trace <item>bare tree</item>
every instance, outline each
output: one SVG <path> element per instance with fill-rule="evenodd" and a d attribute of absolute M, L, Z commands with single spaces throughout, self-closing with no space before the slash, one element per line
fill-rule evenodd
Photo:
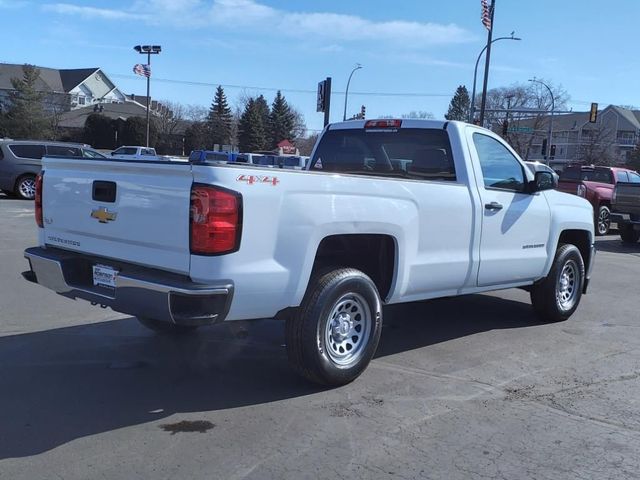
<path fill-rule="evenodd" d="M 185 105 L 184 108 L 184 119 L 189 121 L 196 122 L 204 122 L 208 114 L 208 110 L 206 107 L 199 105 Z"/>
<path fill-rule="evenodd" d="M 409 113 L 403 114 L 402 113 L 401 118 L 406 119 L 435 119 L 434 115 L 430 112 L 424 111 L 410 111 Z"/>
<path fill-rule="evenodd" d="M 592 126 L 585 126 L 582 130 L 582 140 L 576 151 L 576 160 L 589 164 L 607 166 L 611 166 L 616 164 L 616 156 L 614 150 L 614 145 L 616 141 L 616 131 L 611 127 L 603 123 L 599 123 Z"/>
<path fill-rule="evenodd" d="M 177 102 L 165 101 L 161 101 L 162 107 L 159 109 L 157 121 L 158 130 L 160 134 L 169 135 L 176 133 L 176 130 L 185 119 L 187 107 Z"/>
<path fill-rule="evenodd" d="M 504 121 L 508 120 L 509 126 L 517 125 L 521 122 L 534 131 L 530 133 L 507 132 L 504 137 L 517 152 L 526 160 L 530 150 L 535 141 L 546 137 L 549 123 L 549 115 L 552 105 L 552 100 L 547 88 L 537 83 L 532 82 L 525 84 L 514 84 L 508 87 L 501 87 L 487 91 L 487 110 L 504 110 L 502 111 L 487 111 L 485 117 L 488 127 L 500 132 Z M 548 81 L 542 80 L 551 87 L 553 93 L 555 110 L 565 110 L 569 96 L 563 88 Z M 511 112 L 507 115 L 506 110 L 520 110 L 517 112 Z M 476 97 L 476 104 L 480 103 L 480 97 Z M 531 113 L 526 110 L 533 110 Z"/>

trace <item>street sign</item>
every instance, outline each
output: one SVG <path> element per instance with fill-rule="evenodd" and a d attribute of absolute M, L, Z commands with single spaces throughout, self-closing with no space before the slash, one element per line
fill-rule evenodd
<path fill-rule="evenodd" d="M 589 120 L 590 123 L 596 123 L 597 119 L 598 107 L 598 103 L 591 103 L 591 106 Z"/>
<path fill-rule="evenodd" d="M 534 129 L 531 127 L 509 127 L 508 130 L 509 133 L 533 133 Z"/>
<path fill-rule="evenodd" d="M 317 98 L 317 112 L 324 112 L 325 110 L 325 98 L 326 84 L 326 80 L 324 80 L 318 83 Z"/>

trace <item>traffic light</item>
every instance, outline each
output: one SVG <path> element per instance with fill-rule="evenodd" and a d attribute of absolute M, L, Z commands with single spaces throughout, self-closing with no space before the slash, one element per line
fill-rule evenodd
<path fill-rule="evenodd" d="M 598 110 L 598 103 L 591 103 L 591 106 L 589 120 L 590 123 L 596 123 Z"/>
<path fill-rule="evenodd" d="M 545 137 L 542 142 L 541 154 L 544 156 L 546 156 L 547 146 L 547 140 Z"/>
<path fill-rule="evenodd" d="M 365 119 L 366 111 L 366 106 L 364 105 L 361 106 L 360 117 L 361 119 Z"/>
<path fill-rule="evenodd" d="M 508 131 L 508 121 L 506 120 L 504 120 L 502 126 L 502 135 L 505 136 L 507 135 Z"/>
<path fill-rule="evenodd" d="M 554 158 L 556 154 L 556 145 L 554 144 L 553 143 L 550 147 L 550 158 Z"/>

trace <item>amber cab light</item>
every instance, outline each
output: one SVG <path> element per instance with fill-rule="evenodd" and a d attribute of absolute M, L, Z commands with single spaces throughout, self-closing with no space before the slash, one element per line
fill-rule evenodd
<path fill-rule="evenodd" d="M 191 193 L 190 223 L 191 233 L 190 249 L 192 254 L 201 255 L 218 255 L 237 251 L 240 243 L 241 227 L 241 213 L 242 199 L 238 193 L 216 187 L 201 185 L 193 185 Z"/>
<path fill-rule="evenodd" d="M 43 176 L 44 172 L 42 172 L 37 175 L 35 183 L 35 219 L 38 227 L 43 228 L 44 224 L 43 219 L 42 198 L 43 190 Z"/>

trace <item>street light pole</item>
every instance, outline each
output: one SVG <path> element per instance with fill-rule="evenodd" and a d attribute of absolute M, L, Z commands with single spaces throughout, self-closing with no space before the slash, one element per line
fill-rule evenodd
<path fill-rule="evenodd" d="M 486 99 L 488 84 L 492 38 L 492 36 L 494 25 L 494 20 L 496 4 L 496 0 L 492 0 L 490 10 L 490 19 L 488 29 L 487 49 L 486 53 L 485 64 L 483 88 L 481 97 L 480 118 L 479 117 L 480 126 L 484 126 L 484 118 L 486 103 Z"/>
<path fill-rule="evenodd" d="M 476 91 L 477 73 L 479 62 L 482 56 L 488 47 L 485 45 L 478 56 L 476 62 L 474 72 L 473 86 L 472 90 L 471 105 L 469 115 L 469 123 L 473 123 L 475 104 Z M 521 38 L 513 36 L 515 32 L 512 32 L 511 36 L 500 37 L 492 40 L 492 44 L 498 41 L 503 40 L 513 40 L 520 41 Z"/>
<path fill-rule="evenodd" d="M 344 110 L 343 117 L 343 121 L 346 121 L 346 117 L 347 105 L 349 88 L 350 82 L 352 77 L 355 72 L 356 71 L 363 68 L 361 64 L 358 63 L 352 71 L 350 75 L 347 83 L 345 95 Z"/>
<path fill-rule="evenodd" d="M 542 81 L 535 78 L 527 80 L 533 83 L 538 83 L 544 86 L 548 91 L 550 95 L 552 103 L 549 123 L 547 145 L 547 150 L 545 151 L 546 163 L 548 166 L 550 162 L 550 155 L 552 139 L 553 127 L 553 120 L 555 109 L 555 99 L 553 93 L 551 89 L 547 84 Z"/>
<path fill-rule="evenodd" d="M 161 51 L 161 46 L 157 45 L 138 45 L 133 48 L 139 53 L 147 55 L 147 65 L 149 69 L 148 75 L 146 75 L 147 81 L 146 106 L 146 147 L 149 148 L 150 128 L 150 88 L 151 66 L 151 54 L 159 54 Z"/>

